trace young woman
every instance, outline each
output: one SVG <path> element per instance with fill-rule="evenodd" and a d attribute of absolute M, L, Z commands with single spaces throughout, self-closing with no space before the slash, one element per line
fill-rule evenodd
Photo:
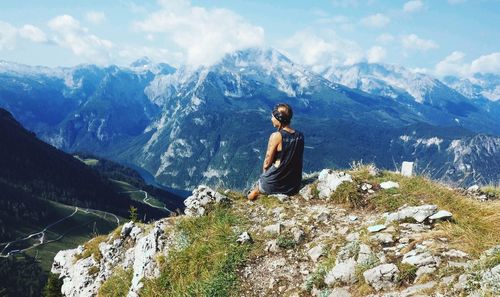
<path fill-rule="evenodd" d="M 279 130 L 271 134 L 269 141 L 265 158 L 263 165 L 263 172 L 259 179 L 257 184 L 253 190 L 246 196 L 250 200 L 254 200 L 261 194 L 279 194 L 293 195 L 297 193 L 300 189 L 302 177 L 303 155 L 304 145 L 304 137 L 302 133 L 292 128 L 290 124 L 293 114 L 292 108 L 288 104 L 280 103 L 275 106 L 272 112 L 271 120 L 273 125 Z"/>

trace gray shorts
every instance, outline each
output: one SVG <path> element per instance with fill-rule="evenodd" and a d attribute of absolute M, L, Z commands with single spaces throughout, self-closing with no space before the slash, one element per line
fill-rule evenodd
<path fill-rule="evenodd" d="M 259 192 L 263 194 L 267 194 L 264 190 L 261 183 L 261 181 L 259 178 L 258 182 L 258 186 Z"/>

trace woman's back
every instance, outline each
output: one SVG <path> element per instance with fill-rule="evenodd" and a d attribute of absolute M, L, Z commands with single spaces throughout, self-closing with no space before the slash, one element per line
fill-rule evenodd
<path fill-rule="evenodd" d="M 290 195 L 296 194 L 300 189 L 302 177 L 303 156 L 304 144 L 304 137 L 302 133 L 296 130 L 292 133 L 282 129 L 280 133 L 282 137 L 282 149 L 280 155 L 280 162 L 278 167 L 272 166 L 262 175 L 263 182 L 261 184 L 264 192 L 269 194 L 276 193 L 280 193 Z"/>

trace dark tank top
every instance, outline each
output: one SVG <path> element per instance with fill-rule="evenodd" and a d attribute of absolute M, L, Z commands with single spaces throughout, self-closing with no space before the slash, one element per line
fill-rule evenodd
<path fill-rule="evenodd" d="M 280 133 L 282 137 L 282 149 L 279 154 L 280 163 L 278 167 L 272 165 L 266 172 L 261 175 L 260 182 L 262 188 L 266 194 L 274 194 L 279 193 L 289 195 L 295 195 L 300 189 L 302 176 L 304 141 L 304 137 L 302 133 L 296 130 L 294 133 L 290 133 L 282 129 Z"/>

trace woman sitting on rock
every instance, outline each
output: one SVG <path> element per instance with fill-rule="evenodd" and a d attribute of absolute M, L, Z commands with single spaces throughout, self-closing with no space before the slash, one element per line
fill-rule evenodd
<path fill-rule="evenodd" d="M 293 114 L 292 108 L 287 104 L 280 103 L 275 106 L 272 112 L 271 120 L 273 125 L 279 130 L 271 134 L 268 145 L 263 166 L 263 172 L 259 179 L 257 184 L 253 190 L 249 193 L 247 199 L 254 200 L 261 194 L 280 194 L 293 195 L 297 193 L 300 189 L 302 177 L 304 138 L 302 133 L 290 127 L 290 122 L 292 118 Z"/>

